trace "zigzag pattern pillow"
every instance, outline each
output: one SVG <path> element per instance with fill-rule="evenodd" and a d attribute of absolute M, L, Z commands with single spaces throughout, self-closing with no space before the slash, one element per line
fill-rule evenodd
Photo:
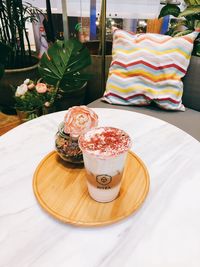
<path fill-rule="evenodd" d="M 158 34 L 153 34 L 149 33 L 145 34 L 135 34 L 121 30 L 115 30 L 113 37 L 113 56 L 111 65 L 109 70 L 109 74 L 103 100 L 111 104 L 134 105 L 148 105 L 152 102 L 156 103 L 160 108 L 171 110 L 180 110 L 184 111 L 185 109 L 182 103 L 183 85 L 181 79 L 186 73 L 189 63 L 193 47 L 193 43 L 199 32 L 194 32 L 184 36 L 178 37 L 174 37 Z"/>

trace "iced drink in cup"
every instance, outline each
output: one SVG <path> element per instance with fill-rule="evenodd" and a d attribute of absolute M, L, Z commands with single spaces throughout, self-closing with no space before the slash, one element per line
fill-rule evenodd
<path fill-rule="evenodd" d="M 84 134 L 80 136 L 79 141 L 79 145 L 83 153 L 84 164 L 87 172 L 87 180 L 88 190 L 91 197 L 95 200 L 99 202 L 109 202 L 113 200 L 118 196 L 120 189 L 124 166 L 128 150 L 131 146 L 131 140 L 128 134 L 125 132 L 123 130 L 111 127 L 98 127 L 100 128 L 93 129 Z"/>

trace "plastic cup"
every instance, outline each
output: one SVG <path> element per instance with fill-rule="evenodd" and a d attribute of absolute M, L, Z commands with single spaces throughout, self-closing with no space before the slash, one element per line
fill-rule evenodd
<path fill-rule="evenodd" d="M 113 200 L 118 196 L 120 189 L 126 157 L 128 151 L 131 146 L 131 139 L 127 133 L 120 129 L 111 127 L 100 127 L 91 130 L 84 134 L 79 137 L 79 146 L 82 151 L 84 163 L 87 175 L 86 174 L 88 190 L 91 197 L 95 200 L 99 202 L 109 202 Z"/>

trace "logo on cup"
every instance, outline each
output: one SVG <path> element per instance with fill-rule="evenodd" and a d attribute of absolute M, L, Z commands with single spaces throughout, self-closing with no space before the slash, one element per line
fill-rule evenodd
<path fill-rule="evenodd" d="M 108 175 L 104 174 L 100 175 L 98 175 L 96 176 L 96 180 L 99 184 L 103 185 L 107 185 L 112 181 L 112 177 Z"/>

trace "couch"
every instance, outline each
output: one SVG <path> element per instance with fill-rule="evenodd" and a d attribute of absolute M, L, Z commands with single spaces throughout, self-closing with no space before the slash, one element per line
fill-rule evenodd
<path fill-rule="evenodd" d="M 196 57 L 192 56 L 189 68 L 186 75 L 183 80 L 184 87 L 183 102 L 186 108 L 185 112 L 179 111 L 170 111 L 162 110 L 154 106 L 147 106 L 143 107 L 131 106 L 113 105 L 103 102 L 102 102 L 100 98 L 90 103 L 88 106 L 92 108 L 105 108 L 122 109 L 131 111 L 145 114 L 165 121 L 181 129 L 200 141 L 200 57 Z"/>

